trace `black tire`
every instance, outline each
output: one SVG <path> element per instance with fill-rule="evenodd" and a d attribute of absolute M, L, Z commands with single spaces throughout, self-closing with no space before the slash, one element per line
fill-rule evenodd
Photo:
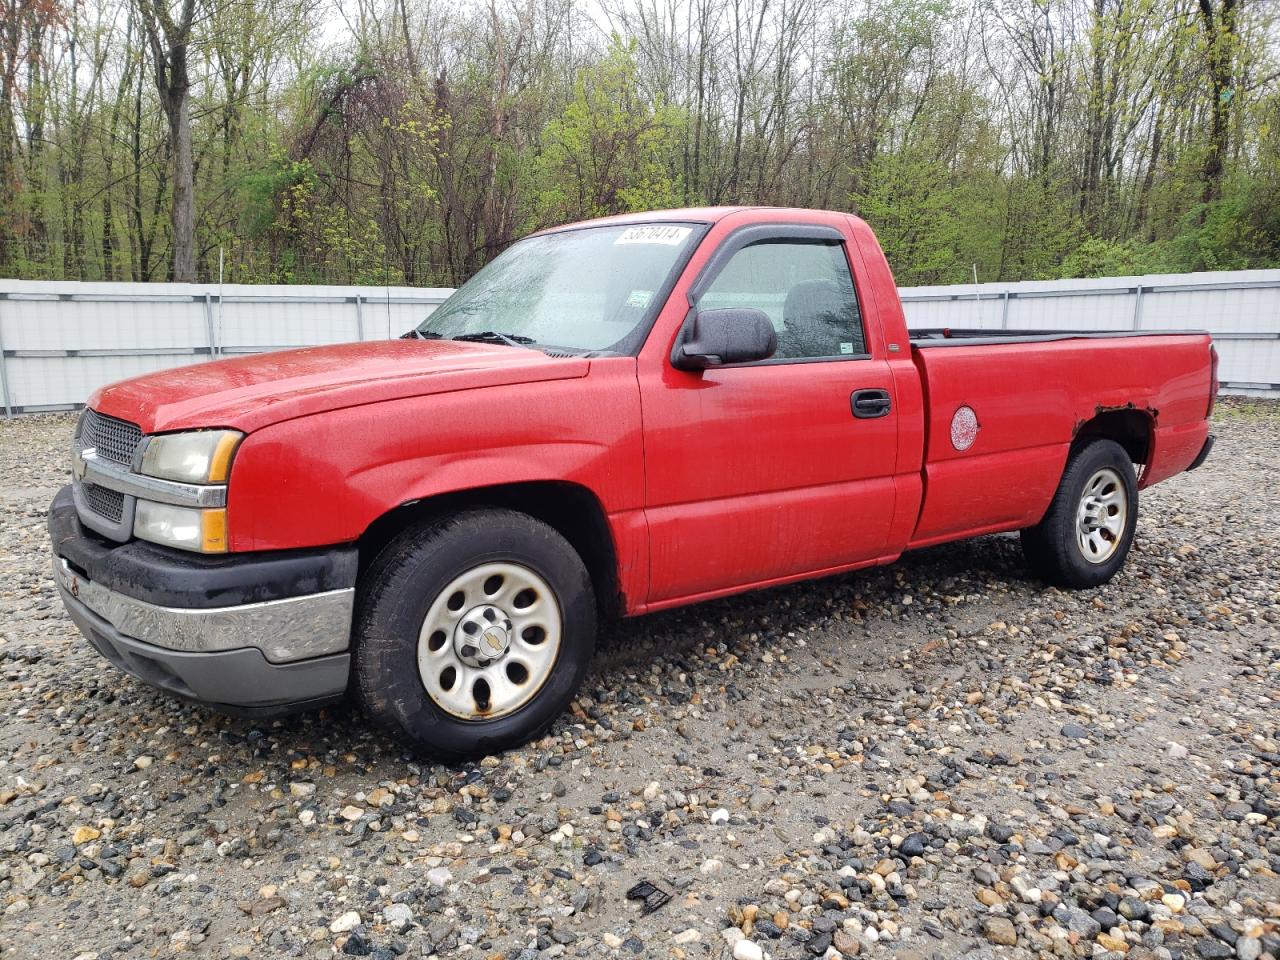
<path fill-rule="evenodd" d="M 1072 450 L 1056 493 L 1046 514 L 1038 525 L 1021 531 L 1021 544 L 1029 568 L 1034 575 L 1056 586 L 1074 589 L 1096 587 L 1111 580 L 1124 563 L 1133 541 L 1138 511 L 1138 490 L 1133 466 L 1126 451 L 1114 441 L 1099 438 L 1083 443 Z M 1123 482 L 1123 499 L 1127 506 L 1122 530 L 1110 555 L 1097 562 L 1088 558 L 1077 537 L 1077 513 L 1087 486 L 1098 470 L 1111 469 Z"/>
<path fill-rule="evenodd" d="M 416 750 L 439 760 L 453 761 L 499 752 L 541 736 L 563 711 L 580 686 L 593 653 L 597 627 L 596 603 L 591 579 L 579 555 L 557 531 L 526 514 L 504 509 L 476 509 L 421 523 L 405 531 L 383 549 L 362 577 L 354 643 L 352 688 L 365 713 Z M 507 715 L 492 719 L 461 719 L 442 709 L 427 692 L 417 666 L 419 634 L 430 606 L 454 578 L 483 563 L 513 562 L 534 571 L 552 588 L 563 621 L 560 647 L 549 675 L 527 703 Z"/>

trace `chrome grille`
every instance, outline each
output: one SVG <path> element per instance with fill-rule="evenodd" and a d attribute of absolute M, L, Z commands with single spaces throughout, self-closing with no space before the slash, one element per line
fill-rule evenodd
<path fill-rule="evenodd" d="M 85 483 L 82 488 L 85 501 L 93 511 L 114 523 L 118 523 L 122 520 L 124 507 L 124 495 L 117 491 L 91 484 Z"/>
<path fill-rule="evenodd" d="M 95 448 L 100 457 L 131 467 L 136 449 L 142 438 L 142 431 L 137 425 L 101 414 L 91 409 L 85 409 L 81 430 L 81 442 L 86 446 Z"/>

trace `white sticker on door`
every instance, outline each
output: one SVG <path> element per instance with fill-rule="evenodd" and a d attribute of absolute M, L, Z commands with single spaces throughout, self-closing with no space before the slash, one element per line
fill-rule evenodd
<path fill-rule="evenodd" d="M 627 228 L 614 242 L 614 245 L 635 244 L 646 244 L 679 245 L 687 238 L 691 231 L 691 227 L 657 224 L 650 224 Z"/>

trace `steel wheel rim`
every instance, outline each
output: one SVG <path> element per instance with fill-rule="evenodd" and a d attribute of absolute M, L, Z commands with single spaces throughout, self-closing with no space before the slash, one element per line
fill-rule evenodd
<path fill-rule="evenodd" d="M 1120 474 L 1111 467 L 1098 469 L 1085 484 L 1078 506 L 1076 528 L 1078 547 L 1085 560 L 1094 564 L 1101 564 L 1110 559 L 1120 547 L 1127 521 L 1128 511 L 1127 489 Z"/>
<path fill-rule="evenodd" d="M 453 717 L 473 721 L 487 721 L 510 715 L 528 703 L 546 683 L 557 660 L 562 637 L 562 616 L 557 598 L 546 580 L 529 568 L 509 561 L 477 565 L 455 577 L 434 599 L 424 619 L 418 638 L 417 661 L 422 686 L 435 704 Z"/>

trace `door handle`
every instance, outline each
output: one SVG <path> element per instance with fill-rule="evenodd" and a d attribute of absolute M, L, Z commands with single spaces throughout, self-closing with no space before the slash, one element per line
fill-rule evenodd
<path fill-rule="evenodd" d="M 891 401 L 888 391 L 881 389 L 863 389 L 854 391 L 851 395 L 851 409 L 854 417 L 861 419 L 872 419 L 886 416 L 891 410 Z"/>

